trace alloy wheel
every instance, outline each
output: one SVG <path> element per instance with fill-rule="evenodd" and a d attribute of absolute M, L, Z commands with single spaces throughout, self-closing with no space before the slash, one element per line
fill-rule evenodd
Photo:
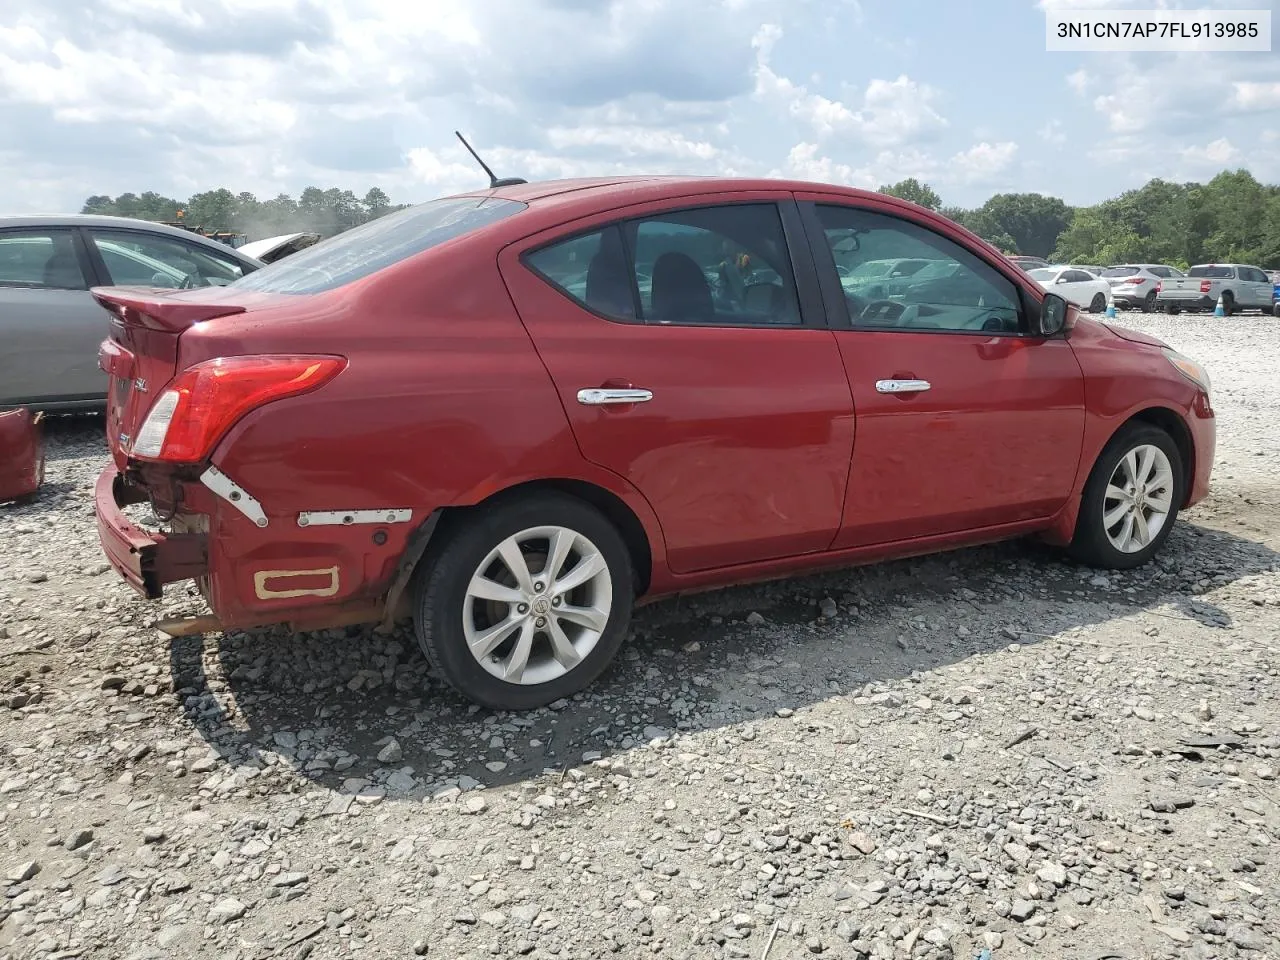
<path fill-rule="evenodd" d="M 1147 547 L 1159 534 L 1167 522 L 1173 507 L 1174 475 L 1171 463 L 1163 450 L 1151 444 L 1143 444 L 1132 449 L 1120 460 L 1110 478 L 1103 497 L 1103 527 L 1112 546 L 1124 553 L 1136 553 Z"/>
<path fill-rule="evenodd" d="M 467 584 L 462 614 L 466 644 L 472 656 L 486 672 L 510 684 L 537 685 L 558 679 L 577 667 L 597 645 L 609 621 L 613 603 L 613 584 L 607 561 L 598 547 L 582 534 L 562 526 L 531 527 L 505 539 L 483 559 Z"/>

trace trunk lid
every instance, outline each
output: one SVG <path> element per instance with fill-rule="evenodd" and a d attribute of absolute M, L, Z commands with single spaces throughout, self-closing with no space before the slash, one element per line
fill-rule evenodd
<path fill-rule="evenodd" d="M 108 375 L 107 436 L 112 456 L 119 470 L 125 469 L 130 444 L 152 404 L 178 373 L 178 342 L 182 333 L 197 323 L 247 311 L 244 293 L 224 287 L 209 287 L 184 292 L 135 287 L 100 287 L 91 289 L 92 296 L 110 313 L 109 336 L 100 346 L 99 365 Z"/>

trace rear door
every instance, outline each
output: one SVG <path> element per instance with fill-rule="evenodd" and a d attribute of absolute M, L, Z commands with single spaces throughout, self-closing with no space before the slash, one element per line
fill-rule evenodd
<path fill-rule="evenodd" d="M 759 192 L 712 195 L 690 201 L 643 204 L 545 232 L 503 250 L 499 260 L 506 284 L 555 384 L 583 456 L 627 479 L 647 499 L 661 522 L 669 567 L 678 574 L 827 550 L 839 529 L 853 440 L 853 404 L 836 340 L 826 325 L 797 211 L 787 194 Z"/>
<path fill-rule="evenodd" d="M 857 547 L 974 531 L 1053 516 L 1068 500 L 1074 483 L 1084 431 L 1084 377 L 1068 341 L 1028 335 L 1031 302 L 1007 274 L 930 223 L 906 218 L 896 206 L 814 193 L 800 196 L 835 334 L 852 389 L 857 419 L 857 435 L 842 529 L 835 547 Z M 955 269 L 906 289 L 897 303 L 867 303 L 841 292 L 836 264 L 855 269 L 859 260 L 893 255 L 952 260 Z"/>
<path fill-rule="evenodd" d="M 106 394 L 106 379 L 97 366 L 98 345 L 106 332 L 106 316 L 87 291 L 95 278 L 80 237 L 74 228 L 42 227 L 13 227 L 0 232 L 0 334 L 5 346 L 0 351 L 0 405 L 26 401 L 35 404 L 99 400 Z"/>

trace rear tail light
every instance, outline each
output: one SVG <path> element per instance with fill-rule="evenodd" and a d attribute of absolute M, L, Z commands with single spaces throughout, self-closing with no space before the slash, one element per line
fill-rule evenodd
<path fill-rule="evenodd" d="M 1145 282 L 1145 279 L 1141 277 L 1132 277 L 1126 278 L 1123 282 L 1126 284 L 1130 284 L 1139 285 Z"/>
<path fill-rule="evenodd" d="M 1158 295 L 1162 290 L 1162 281 L 1157 281 L 1155 287 L 1155 291 Z"/>
<path fill-rule="evenodd" d="M 266 403 L 312 391 L 335 377 L 347 364 L 345 358 L 333 356 L 295 356 L 263 355 L 228 357 L 207 361 L 188 368 L 153 404 L 135 440 L 131 452 L 136 458 L 172 462 L 197 462 L 203 460 L 217 442 L 242 416 Z"/>
<path fill-rule="evenodd" d="M 1205 294 L 1209 293 L 1211 288 L 1211 280 L 1205 279 L 1200 281 L 1200 293 Z"/>

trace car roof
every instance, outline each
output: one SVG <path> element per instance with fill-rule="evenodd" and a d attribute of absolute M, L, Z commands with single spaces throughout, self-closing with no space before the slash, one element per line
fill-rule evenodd
<path fill-rule="evenodd" d="M 917 213 L 923 212 L 942 217 L 938 213 L 889 195 L 845 186 L 810 181 L 762 178 L 674 175 L 637 175 L 629 176 L 549 180 L 460 193 L 457 197 L 498 197 L 528 204 L 532 208 L 555 214 L 556 220 L 548 220 L 546 226 L 557 225 L 574 218 L 629 205 L 668 199 L 693 199 L 701 195 L 752 191 L 821 193 L 853 199 L 871 199 Z"/>
<path fill-rule="evenodd" d="M 184 239 L 197 245 L 211 248 L 220 251 L 229 251 L 237 258 L 261 266 L 257 259 L 240 253 L 233 247 L 193 232 L 161 223 L 137 218 L 89 214 L 37 214 L 0 216 L 0 229 L 35 227 L 99 227 L 139 231 Z"/>

